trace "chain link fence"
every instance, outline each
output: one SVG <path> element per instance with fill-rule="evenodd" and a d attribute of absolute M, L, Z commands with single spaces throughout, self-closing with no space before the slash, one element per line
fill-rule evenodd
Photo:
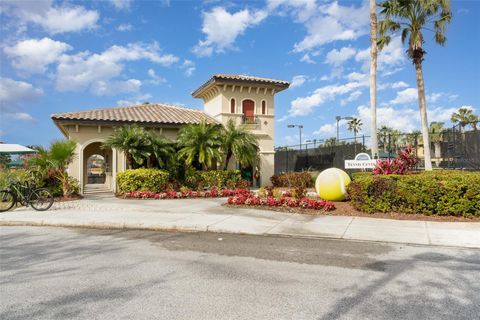
<path fill-rule="evenodd" d="M 277 147 L 275 155 L 275 175 L 283 172 L 313 170 L 319 171 L 332 167 L 344 169 L 344 160 L 354 159 L 356 154 L 363 152 L 371 154 L 370 144 L 370 136 L 360 135 L 355 137 L 340 139 L 331 138 L 324 140 L 310 140 L 302 144 Z M 465 130 L 465 124 L 460 124 L 436 134 L 430 134 L 430 144 L 432 163 L 435 168 L 471 170 L 480 170 L 480 130 Z M 423 139 L 421 133 L 417 132 L 407 134 L 391 132 L 378 134 L 379 153 L 378 158 L 385 159 L 395 157 L 399 151 L 408 145 L 412 146 L 416 156 L 420 159 L 417 169 L 422 169 L 424 165 L 424 156 Z"/>

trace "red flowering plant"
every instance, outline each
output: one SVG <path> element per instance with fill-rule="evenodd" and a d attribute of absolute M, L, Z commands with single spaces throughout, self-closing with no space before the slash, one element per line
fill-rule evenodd
<path fill-rule="evenodd" d="M 278 199 L 272 196 L 266 197 L 261 197 L 254 195 L 244 196 L 243 194 L 238 196 L 234 196 L 227 199 L 227 204 L 238 205 L 267 206 L 268 207 L 300 207 L 306 209 L 330 211 L 335 209 L 335 205 L 330 201 L 307 198 L 298 199 L 285 197 Z"/>
<path fill-rule="evenodd" d="M 395 159 L 378 160 L 375 167 L 372 172 L 375 175 L 404 174 L 406 174 L 412 171 L 419 160 L 416 156 L 413 149 L 410 145 L 408 145 L 400 151 Z"/>
<path fill-rule="evenodd" d="M 168 199 L 201 198 L 208 198 L 240 196 L 247 197 L 251 195 L 250 190 L 246 189 L 226 189 L 220 190 L 216 187 L 212 187 L 209 191 L 193 191 L 187 188 L 181 188 L 181 191 L 169 190 L 165 192 L 137 191 L 124 193 L 123 196 L 125 198 L 142 199 Z"/>

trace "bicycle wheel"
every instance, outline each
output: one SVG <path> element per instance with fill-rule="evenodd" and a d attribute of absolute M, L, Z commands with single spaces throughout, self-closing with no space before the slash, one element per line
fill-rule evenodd
<path fill-rule="evenodd" d="M 0 212 L 5 212 L 9 210 L 14 206 L 16 202 L 15 197 L 13 193 L 7 190 L 1 190 L 0 193 Z"/>
<path fill-rule="evenodd" d="M 33 191 L 32 192 L 29 199 L 29 202 L 33 209 L 34 209 L 38 211 L 43 211 L 47 210 L 53 205 L 54 199 L 50 192 L 46 189 L 44 188 L 40 188 L 42 189 L 37 189 Z"/>

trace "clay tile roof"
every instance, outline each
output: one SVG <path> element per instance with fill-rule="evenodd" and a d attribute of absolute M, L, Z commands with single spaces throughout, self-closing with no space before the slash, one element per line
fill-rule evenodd
<path fill-rule="evenodd" d="M 262 85 L 273 86 L 278 88 L 277 92 L 285 89 L 289 87 L 290 83 L 287 81 L 261 77 L 233 74 L 215 74 L 207 81 L 192 93 L 192 96 L 196 97 L 203 89 L 216 82 L 220 83 L 227 82 L 231 82 L 248 83 Z"/>
<path fill-rule="evenodd" d="M 188 124 L 199 123 L 203 118 L 209 123 L 218 123 L 215 119 L 201 111 L 167 104 L 142 104 L 132 106 L 97 109 L 75 112 L 70 112 L 50 115 L 53 120 L 80 120 L 95 121 L 118 122 L 160 123 L 169 124 Z"/>

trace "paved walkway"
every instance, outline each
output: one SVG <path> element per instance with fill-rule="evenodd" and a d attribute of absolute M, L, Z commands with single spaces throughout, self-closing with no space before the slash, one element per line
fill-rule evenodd
<path fill-rule="evenodd" d="M 80 200 L 55 204 L 48 212 L 38 212 L 24 208 L 0 214 L 0 225 L 20 225 L 113 228 L 190 231 L 202 231 L 267 235 L 274 235 L 320 237 L 358 240 L 461 247 L 480 248 L 480 222 L 447 222 L 405 221 L 359 217 L 327 216 L 313 216 L 253 209 L 242 209 L 223 207 L 224 199 L 145 200 L 131 200 L 117 199 L 111 196 L 95 196 Z"/>

